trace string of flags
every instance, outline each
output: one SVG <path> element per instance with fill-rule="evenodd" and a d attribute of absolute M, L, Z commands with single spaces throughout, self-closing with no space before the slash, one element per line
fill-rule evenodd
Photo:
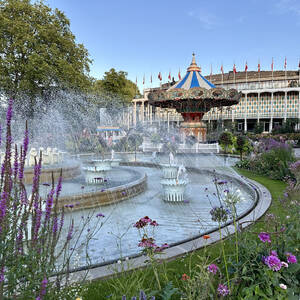
<path fill-rule="evenodd" d="M 170 70 L 167 77 L 168 81 L 177 80 L 171 75 L 171 71 Z M 234 75 L 238 72 L 237 69 L 235 62 L 233 65 L 232 71 L 234 74 Z M 284 61 L 283 68 L 286 72 L 287 69 L 287 58 L 285 57 Z M 157 77 L 160 82 L 164 81 L 163 80 L 163 77 L 161 72 L 159 72 Z M 260 60 L 258 60 L 257 71 L 257 72 L 261 72 L 261 67 Z M 274 72 L 274 58 L 272 58 L 271 65 L 271 71 Z M 248 64 L 246 60 L 245 65 L 244 72 L 248 73 Z M 181 71 L 180 68 L 177 75 L 179 81 L 180 80 L 182 79 L 181 75 Z M 220 71 L 222 75 L 224 75 L 224 71 L 223 64 L 221 64 Z M 142 81 L 143 85 L 147 84 L 146 83 L 145 75 L 144 73 Z M 212 65 L 210 65 L 210 76 L 214 75 L 213 74 Z M 151 73 L 149 80 L 152 85 L 153 79 L 152 75 Z M 298 68 L 300 71 L 300 60 L 299 58 Z M 136 84 L 138 83 L 138 79 L 136 76 Z M 201 72 L 201 66 L 200 68 L 200 74 Z"/>

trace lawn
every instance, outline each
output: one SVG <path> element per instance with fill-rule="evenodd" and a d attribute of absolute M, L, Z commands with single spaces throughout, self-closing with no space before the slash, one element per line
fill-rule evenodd
<path fill-rule="evenodd" d="M 147 293 L 158 289 L 158 285 L 151 267 L 127 273 L 119 274 L 112 278 L 105 280 L 100 280 L 92 282 L 82 286 L 81 297 L 84 299 L 94 300 L 105 299 L 121 299 L 122 295 L 127 295 L 127 299 L 131 299 L 131 297 L 138 294 L 139 290 L 143 290 Z M 159 280 L 161 287 L 165 287 L 165 293 L 171 293 L 172 286 L 180 289 L 184 289 L 185 281 L 181 279 L 183 274 L 191 274 L 192 270 L 202 264 L 213 261 L 220 264 L 221 250 L 219 242 L 204 249 L 200 249 L 182 257 L 177 258 L 172 261 L 161 263 L 157 266 L 159 273 Z M 283 221 L 286 216 L 286 212 L 280 203 L 278 198 L 282 197 L 286 185 L 283 181 L 273 180 L 268 178 L 245 170 L 235 169 L 242 175 L 258 182 L 265 186 L 272 193 L 272 203 L 268 213 L 273 213 L 280 217 Z M 266 225 L 263 221 L 259 221 L 242 232 L 248 240 L 257 239 L 257 235 L 251 232 L 256 232 L 269 231 Z M 224 242 L 226 254 L 229 256 L 234 254 L 233 242 L 230 240 L 235 237 L 231 237 Z M 174 295 L 169 299 L 180 299 L 179 295 Z"/>

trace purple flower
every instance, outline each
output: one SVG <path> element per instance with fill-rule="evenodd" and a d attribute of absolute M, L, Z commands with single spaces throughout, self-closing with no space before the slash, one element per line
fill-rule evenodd
<path fill-rule="evenodd" d="M 53 219 L 53 226 L 52 230 L 54 234 L 57 232 L 58 226 L 58 218 L 55 216 Z"/>
<path fill-rule="evenodd" d="M 261 232 L 258 236 L 260 240 L 264 243 L 266 242 L 271 243 L 270 236 L 269 234 L 265 232 Z"/>
<path fill-rule="evenodd" d="M 214 274 L 215 275 L 219 270 L 218 266 L 214 264 L 210 264 L 207 269 L 208 271 L 209 272 Z"/>
<path fill-rule="evenodd" d="M 287 262 L 291 264 L 293 264 L 297 263 L 297 260 L 296 256 L 295 256 L 291 253 L 286 253 L 287 258 Z"/>
<path fill-rule="evenodd" d="M 275 250 L 271 250 L 270 252 L 270 256 L 271 255 L 278 257 L 278 255 L 276 251 Z"/>
<path fill-rule="evenodd" d="M 2 267 L 0 273 L 0 282 L 3 282 L 4 280 L 4 267 Z"/>
<path fill-rule="evenodd" d="M 56 198 L 58 198 L 60 193 L 62 189 L 62 176 L 60 176 L 58 180 L 58 182 L 56 188 Z"/>
<path fill-rule="evenodd" d="M 72 224 L 69 229 L 68 236 L 67 234 L 67 239 L 68 241 L 71 240 L 73 232 L 73 224 Z"/>
<path fill-rule="evenodd" d="M 105 215 L 101 213 L 99 213 L 95 216 L 98 217 L 105 217 Z"/>
<path fill-rule="evenodd" d="M 51 190 L 47 197 L 46 203 L 46 207 L 45 220 L 49 220 L 50 216 L 53 203 L 53 199 L 54 191 L 52 188 Z"/>
<path fill-rule="evenodd" d="M 46 289 L 48 282 L 47 278 L 45 276 L 41 284 L 41 291 L 40 293 L 43 297 L 46 293 Z"/>
<path fill-rule="evenodd" d="M 140 300 L 147 300 L 146 293 L 145 295 L 144 291 L 140 291 L 140 295 L 139 296 Z"/>
<path fill-rule="evenodd" d="M 222 284 L 219 284 L 218 286 L 217 293 L 218 291 L 218 295 L 226 297 L 224 296 L 227 296 L 229 294 L 229 290 L 227 286 Z"/>
<path fill-rule="evenodd" d="M 282 265 L 280 260 L 277 256 L 271 255 L 269 256 L 264 259 L 264 263 L 271 269 L 274 271 L 278 271 L 280 270 Z"/>

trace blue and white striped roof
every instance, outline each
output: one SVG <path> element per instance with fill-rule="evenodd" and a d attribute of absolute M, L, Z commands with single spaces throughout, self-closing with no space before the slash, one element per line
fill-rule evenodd
<path fill-rule="evenodd" d="M 201 75 L 201 71 L 199 67 L 197 65 L 195 60 L 195 56 L 193 53 L 193 57 L 192 62 L 190 66 L 187 70 L 186 74 L 183 78 L 170 88 L 168 89 L 171 90 L 177 88 L 188 90 L 192 88 L 199 87 L 208 89 L 215 88 L 215 85 L 208 81 L 206 78 Z"/>

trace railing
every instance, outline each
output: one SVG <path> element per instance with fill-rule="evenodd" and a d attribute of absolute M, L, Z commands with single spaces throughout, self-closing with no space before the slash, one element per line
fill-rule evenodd
<path fill-rule="evenodd" d="M 266 113 L 237 113 L 235 112 L 234 114 L 230 113 L 223 114 L 222 116 L 218 115 L 209 115 L 211 116 L 205 115 L 203 119 L 204 120 L 206 121 L 211 120 L 217 120 L 221 119 L 226 120 L 234 118 L 235 119 L 244 119 L 246 115 L 247 120 L 248 119 L 267 118 L 284 118 L 285 116 L 288 118 L 298 118 L 298 112 L 285 112 L 287 113 L 281 112 L 276 112 L 270 113 L 272 112 Z"/>
<path fill-rule="evenodd" d="M 208 144 L 196 143 L 192 146 L 187 145 L 189 144 L 179 144 L 176 153 L 219 153 L 219 145 L 218 143 Z M 141 147 L 142 151 L 145 152 L 163 152 L 163 144 L 161 143 L 156 145 L 152 143 L 144 142 Z"/>

